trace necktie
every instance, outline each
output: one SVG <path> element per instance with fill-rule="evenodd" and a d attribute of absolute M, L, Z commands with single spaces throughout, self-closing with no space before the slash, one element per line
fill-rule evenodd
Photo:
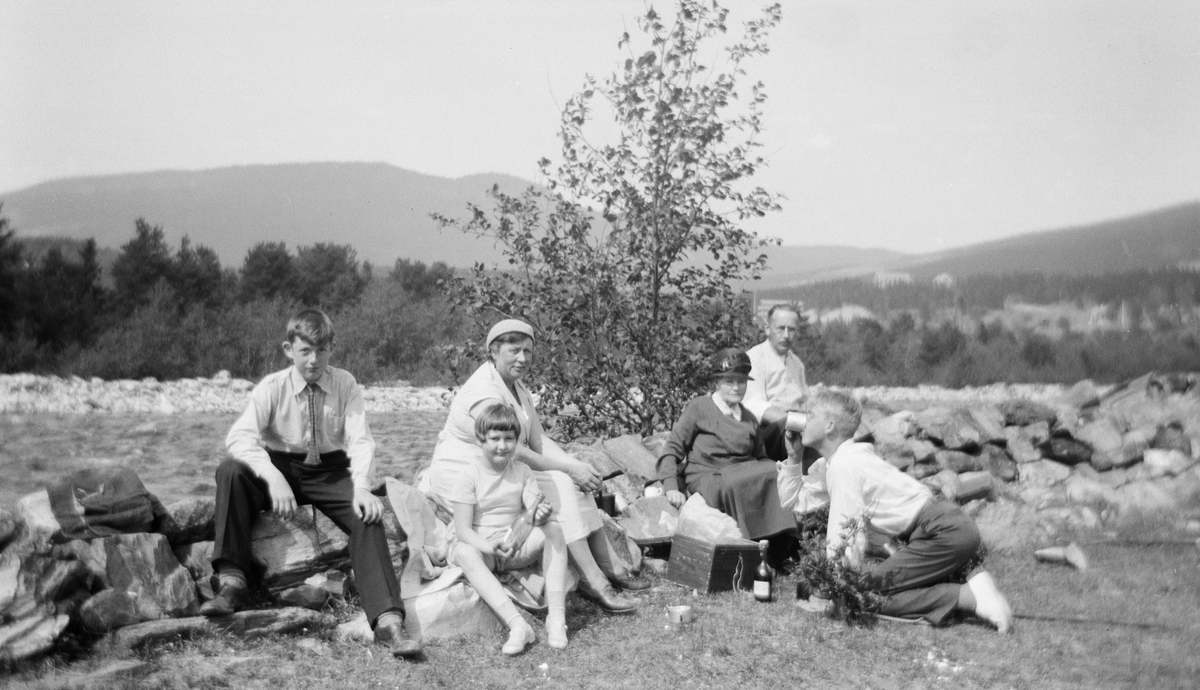
<path fill-rule="evenodd" d="M 321 462 L 317 437 L 318 410 L 321 391 L 319 387 L 314 382 L 307 385 L 311 434 L 307 446 L 307 455 L 304 461 L 304 465 L 315 466 Z"/>

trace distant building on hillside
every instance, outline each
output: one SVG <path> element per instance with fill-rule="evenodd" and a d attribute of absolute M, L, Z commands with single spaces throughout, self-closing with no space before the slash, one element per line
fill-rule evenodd
<path fill-rule="evenodd" d="M 1193 259 L 1195 260 L 1180 261 L 1177 265 L 1178 268 L 1185 271 L 1200 273 L 1200 259 Z"/>
<path fill-rule="evenodd" d="M 933 278 L 933 284 L 940 287 L 949 289 L 954 287 L 955 281 L 951 275 L 947 273 L 942 273 Z"/>
<path fill-rule="evenodd" d="M 820 314 L 819 320 L 823 325 L 835 321 L 839 321 L 845 323 L 850 323 L 857 320 L 878 320 L 875 314 L 863 306 L 852 304 L 847 304 L 835 309 L 828 310 Z"/>
<path fill-rule="evenodd" d="M 900 272 L 876 272 L 872 280 L 873 284 L 882 289 L 897 284 L 911 284 L 913 281 L 911 274 Z"/>

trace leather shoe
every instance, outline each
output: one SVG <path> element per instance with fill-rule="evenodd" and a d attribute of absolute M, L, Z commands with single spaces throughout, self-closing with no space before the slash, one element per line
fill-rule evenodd
<path fill-rule="evenodd" d="M 228 585 L 221 588 L 218 594 L 211 600 L 205 603 L 200 607 L 199 612 L 202 616 L 215 617 L 230 615 L 244 607 L 249 598 L 249 591 L 247 587 L 239 585 Z"/>
<path fill-rule="evenodd" d="M 421 654 L 421 648 L 419 643 L 411 638 L 405 630 L 401 622 L 392 621 L 376 625 L 374 635 L 376 643 L 390 646 L 390 651 L 395 658 L 412 658 Z"/>
<path fill-rule="evenodd" d="M 652 586 L 652 582 L 648 578 L 642 577 L 628 572 L 622 575 L 615 575 L 608 578 L 610 582 L 624 590 L 631 591 L 640 591 L 648 589 Z"/>
<path fill-rule="evenodd" d="M 611 613 L 630 613 L 636 610 L 638 604 L 633 600 L 622 597 L 611 584 L 607 584 L 600 590 L 596 590 L 589 584 L 581 581 L 578 590 L 581 595 L 595 603 L 603 609 Z"/>

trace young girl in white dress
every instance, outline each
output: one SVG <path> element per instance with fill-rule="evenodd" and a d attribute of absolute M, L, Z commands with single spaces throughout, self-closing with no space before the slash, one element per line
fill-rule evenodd
<path fill-rule="evenodd" d="M 450 496 L 454 512 L 454 543 L 450 551 L 450 561 L 462 569 L 471 585 L 509 628 L 510 634 L 501 651 L 507 655 L 518 655 L 537 639 L 535 633 L 509 598 L 494 573 L 528 566 L 540 558 L 546 583 L 546 598 L 549 610 L 546 620 L 547 642 L 557 650 L 567 646 L 565 611 L 568 556 L 565 540 L 558 524 L 547 520 L 552 510 L 548 502 L 541 502 L 534 516 L 534 528 L 523 544 L 507 549 L 502 542 L 508 529 L 522 512 L 543 496 L 531 471 L 524 463 L 512 461 L 517 445 L 520 422 L 510 407 L 498 403 L 485 409 L 476 420 L 475 433 L 483 452 L 478 462 L 462 471 Z"/>

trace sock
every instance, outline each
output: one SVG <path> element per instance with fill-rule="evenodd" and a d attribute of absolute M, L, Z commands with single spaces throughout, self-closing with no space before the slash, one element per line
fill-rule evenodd
<path fill-rule="evenodd" d="M 383 624 L 388 623 L 394 623 L 402 626 L 403 622 L 403 618 L 394 610 L 389 610 L 380 614 L 375 621 L 375 627 L 378 627 Z"/>
<path fill-rule="evenodd" d="M 555 591 L 547 590 L 546 595 L 548 606 L 547 624 L 556 623 L 565 625 L 565 609 L 566 591 Z"/>
<path fill-rule="evenodd" d="M 511 630 L 521 627 L 529 627 L 527 622 L 524 619 L 522 615 L 518 612 L 508 617 L 505 621 L 506 626 Z"/>
<path fill-rule="evenodd" d="M 247 578 L 243 570 L 235 565 L 225 563 L 221 563 L 218 567 L 218 582 L 221 589 L 228 587 L 239 587 L 244 589 L 248 588 L 248 583 Z"/>

